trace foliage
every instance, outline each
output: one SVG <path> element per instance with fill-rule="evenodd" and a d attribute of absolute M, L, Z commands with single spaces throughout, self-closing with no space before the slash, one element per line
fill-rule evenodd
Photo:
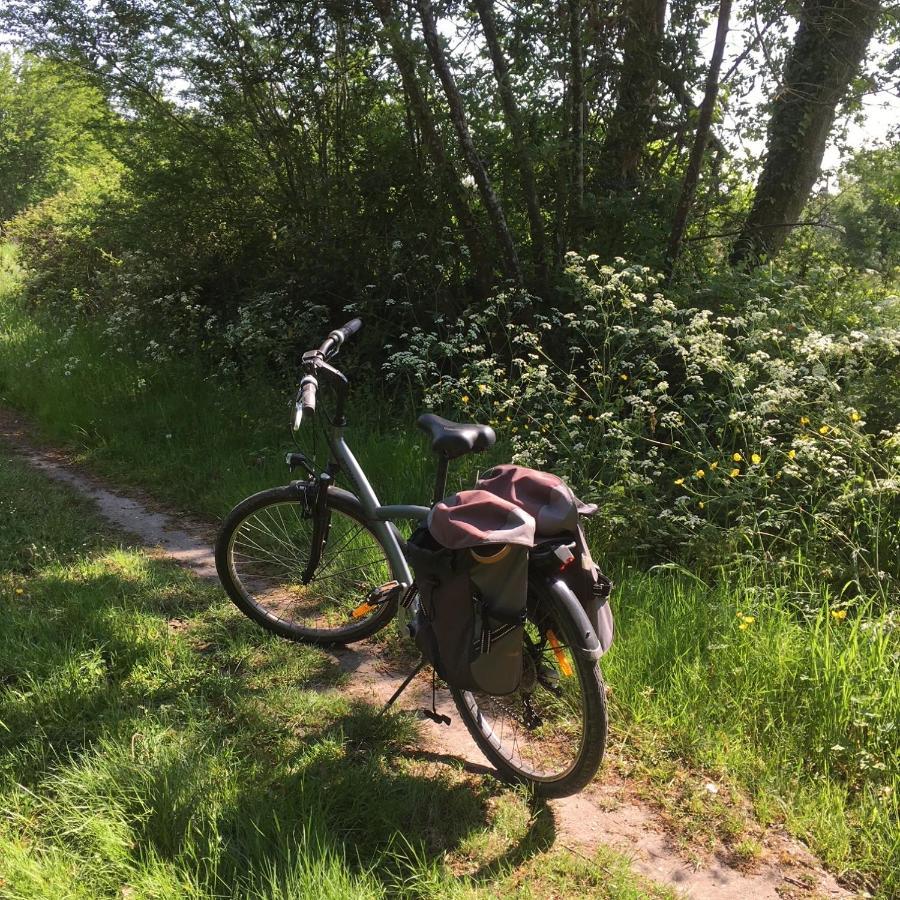
<path fill-rule="evenodd" d="M 104 156 L 101 144 L 101 131 L 110 126 L 110 112 L 99 92 L 82 83 L 75 82 L 66 68 L 45 60 L 27 57 L 17 64 L 10 55 L 0 52 L 0 224 L 31 205 L 66 187 L 75 177 L 87 177 L 82 171 Z"/>
<path fill-rule="evenodd" d="M 674 304 L 648 269 L 618 261 L 614 267 L 570 254 L 571 311 L 531 306 L 528 299 L 502 294 L 465 318 L 441 320 L 436 331 L 411 330 L 386 364 L 387 378 L 411 383 L 433 408 L 460 410 L 510 431 L 516 461 L 565 473 L 601 510 L 599 528 L 611 545 L 672 558 L 687 550 L 691 559 L 710 567 L 745 551 L 773 566 L 793 566 L 796 548 L 803 547 L 843 591 L 875 590 L 897 597 L 900 553 L 900 434 L 895 425 L 870 432 L 866 419 L 900 421 L 897 409 L 886 405 L 883 391 L 900 364 L 900 329 L 877 326 L 828 334 L 798 323 L 790 284 L 738 283 L 739 298 L 719 299 L 719 305 L 736 304 L 741 311 L 728 315 Z"/>

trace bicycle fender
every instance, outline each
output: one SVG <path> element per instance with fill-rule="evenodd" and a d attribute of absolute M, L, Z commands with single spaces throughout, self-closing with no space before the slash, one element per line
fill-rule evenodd
<path fill-rule="evenodd" d="M 314 481 L 293 481 L 290 486 L 300 495 L 305 498 L 311 509 L 313 509 L 318 490 L 318 483 Z M 344 489 L 335 486 L 332 484 L 328 486 L 328 493 L 330 497 L 337 496 L 340 500 L 349 505 L 364 518 L 364 513 L 360 501 L 355 495 Z"/>
<path fill-rule="evenodd" d="M 552 597 L 567 610 L 577 625 L 579 633 L 582 637 L 582 646 L 575 648 L 583 655 L 593 661 L 598 661 L 603 654 L 604 650 L 582 605 L 576 596 L 565 582 L 559 577 L 549 577 L 546 581 L 546 586 Z"/>

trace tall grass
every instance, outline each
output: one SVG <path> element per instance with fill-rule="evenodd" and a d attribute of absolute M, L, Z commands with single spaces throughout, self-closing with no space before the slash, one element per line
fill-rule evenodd
<path fill-rule="evenodd" d="M 614 603 L 618 637 L 603 665 L 612 691 L 613 760 L 623 761 L 644 778 L 666 785 L 656 796 L 673 796 L 669 788 L 685 765 L 749 795 L 762 823 L 780 821 L 805 839 L 836 869 L 887 894 L 899 888 L 900 848 L 897 825 L 900 772 L 896 726 L 900 718 L 900 654 L 894 613 L 862 597 L 849 615 L 800 559 L 787 575 L 772 575 L 760 563 L 753 569 L 730 567 L 725 559 L 717 572 L 637 571 L 621 563 Z M 67 334 L 11 300 L 16 275 L 6 275 L 7 301 L 0 301 L 0 399 L 30 413 L 49 439 L 67 444 L 94 467 L 201 516 L 217 517 L 249 492 L 286 480 L 282 452 L 291 446 L 287 426 L 291 389 L 259 373 L 236 385 L 209 379 L 198 360 L 182 359 L 153 369 L 147 362 L 106 355 L 99 332 L 86 325 Z M 349 438 L 384 501 L 425 500 L 430 496 L 431 463 L 424 443 L 413 438 L 411 412 L 398 414 L 376 398 L 357 406 Z M 347 895 L 375 890 L 364 865 L 349 881 L 341 881 L 352 861 L 312 830 L 305 832 L 309 850 L 241 883 L 242 889 L 272 897 L 306 876 L 330 884 Z M 69 659 L 45 679 L 37 656 L 24 667 L 37 666 L 32 689 L 53 692 L 59 718 L 92 716 L 93 674 L 103 669 L 103 650 L 93 648 Z M 679 810 L 725 827 L 707 795 L 686 789 Z M 467 460 L 454 473 L 456 485 L 470 485 L 474 466 L 486 464 L 484 457 Z M 166 744 L 168 723 L 151 732 L 136 720 L 132 732 Z M 260 724 L 256 713 L 234 720 L 249 741 Z M 209 775 L 226 795 L 239 779 L 237 762 L 231 775 Z M 191 732 L 193 716 L 204 722 L 211 712 L 199 702 L 181 722 Z M 415 883 L 428 882 L 432 868 L 411 862 Z M 116 578 L 97 581 L 98 591 L 120 591 Z M 190 851 L 203 859 L 214 851 L 206 843 Z M 298 704 L 315 708 L 312 690 Z M 394 867 L 399 884 L 410 874 Z M 96 799 L 78 801 L 86 811 Z M 87 677 L 87 689 L 73 688 Z"/>

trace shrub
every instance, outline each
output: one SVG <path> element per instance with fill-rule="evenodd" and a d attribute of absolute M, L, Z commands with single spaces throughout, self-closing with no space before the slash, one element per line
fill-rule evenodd
<path fill-rule="evenodd" d="M 455 409 L 498 426 L 509 437 L 515 462 L 557 470 L 602 507 L 598 538 L 615 548 L 642 551 L 664 558 L 684 557 L 711 565 L 745 552 L 770 564 L 792 566 L 798 550 L 847 596 L 865 587 L 896 595 L 900 549 L 897 521 L 900 504 L 900 425 L 873 433 L 866 428 L 869 410 L 877 404 L 883 420 L 886 400 L 872 393 L 889 369 L 896 373 L 900 359 L 900 329 L 884 326 L 826 334 L 795 322 L 789 305 L 758 293 L 743 299 L 741 313 L 727 315 L 678 305 L 661 291 L 659 279 L 648 269 L 618 261 L 611 267 L 571 254 L 567 271 L 574 311 L 532 306 L 526 296 L 500 294 L 456 320 L 439 319 L 433 331 L 416 328 L 400 336 L 408 348 L 394 352 L 385 366 L 389 380 L 407 380 L 433 408 Z"/>

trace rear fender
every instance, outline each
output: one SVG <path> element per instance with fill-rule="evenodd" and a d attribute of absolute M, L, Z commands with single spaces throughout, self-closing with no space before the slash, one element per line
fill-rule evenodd
<path fill-rule="evenodd" d="M 544 580 L 544 589 L 549 595 L 552 601 L 565 608 L 576 624 L 580 639 L 580 644 L 574 649 L 584 656 L 593 661 L 598 661 L 605 651 L 583 606 L 571 589 L 562 579 L 556 576 L 550 576 Z"/>

